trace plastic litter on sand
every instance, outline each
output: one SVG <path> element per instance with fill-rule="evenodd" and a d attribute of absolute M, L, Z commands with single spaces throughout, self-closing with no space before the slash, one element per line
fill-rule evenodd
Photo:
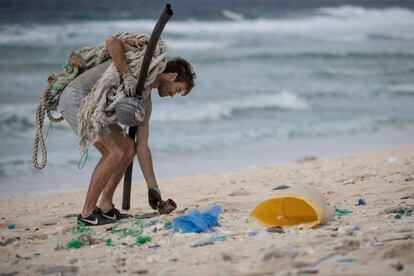
<path fill-rule="evenodd" d="M 199 233 L 204 232 L 212 232 L 213 227 L 217 226 L 221 226 L 218 220 L 221 210 L 222 209 L 220 205 L 214 205 L 202 212 L 197 209 L 190 210 L 190 211 L 173 219 L 172 223 L 172 227 L 174 232 L 184 232 L 188 233 L 193 232 Z"/>

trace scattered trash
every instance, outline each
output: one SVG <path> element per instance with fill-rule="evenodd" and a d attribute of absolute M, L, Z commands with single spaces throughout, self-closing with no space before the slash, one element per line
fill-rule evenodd
<path fill-rule="evenodd" d="M 9 230 L 15 229 L 15 225 L 13 224 L 8 224 L 7 229 L 8 227 L 8 231 Z"/>
<path fill-rule="evenodd" d="M 0 268 L 0 275 L 5 276 L 13 276 L 19 273 L 18 272 L 17 270 L 11 270 Z"/>
<path fill-rule="evenodd" d="M 168 230 L 171 229 L 172 229 L 172 222 L 168 221 L 165 221 L 164 224 L 164 229 Z"/>
<path fill-rule="evenodd" d="M 149 236 L 143 235 L 139 235 L 141 236 L 138 236 L 136 240 L 136 244 L 140 244 L 141 245 L 146 243 L 152 240 L 153 239 Z"/>
<path fill-rule="evenodd" d="M 299 252 L 294 247 L 286 245 L 282 246 L 274 246 L 271 248 L 264 254 L 263 259 L 264 261 L 269 260 L 275 258 L 288 258 L 293 259 L 299 255 Z"/>
<path fill-rule="evenodd" d="M 338 228 L 338 233 L 341 234 L 352 236 L 354 232 L 354 226 L 352 225 L 345 225 Z"/>
<path fill-rule="evenodd" d="M 396 235 L 394 234 L 389 236 L 385 238 L 379 239 L 380 242 L 386 242 L 400 240 L 406 240 L 412 238 L 413 236 L 410 232 L 409 234 L 405 234 L 401 235 L 401 234 Z"/>
<path fill-rule="evenodd" d="M 73 239 L 71 240 L 66 244 L 65 248 L 70 249 L 79 249 L 83 244 L 81 240 L 77 239 Z"/>
<path fill-rule="evenodd" d="M 2 241 L 0 241 L 0 246 L 7 246 L 7 245 L 12 243 L 16 241 L 16 240 L 20 240 L 20 238 L 18 237 L 15 237 L 11 238 L 7 238 L 6 240 Z"/>
<path fill-rule="evenodd" d="M 353 179 L 347 179 L 349 180 L 344 180 L 342 183 L 342 185 L 348 185 L 355 184 L 355 180 Z"/>
<path fill-rule="evenodd" d="M 142 235 L 143 231 L 143 230 L 146 225 L 144 221 L 140 219 L 137 219 L 133 221 L 132 222 L 132 224 L 127 227 L 120 227 L 124 225 L 131 223 L 131 221 L 131 220 L 128 220 L 114 224 L 111 229 L 112 233 L 116 233 L 122 237 L 130 236 L 133 237 L 138 237 Z"/>
<path fill-rule="evenodd" d="M 214 236 L 209 239 L 214 242 L 219 241 L 226 241 L 227 239 L 227 237 L 225 236 Z"/>
<path fill-rule="evenodd" d="M 31 255 L 34 257 L 39 257 L 41 254 L 37 252 L 35 252 Z"/>
<path fill-rule="evenodd" d="M 330 208 L 327 204 L 322 194 L 316 188 L 306 185 L 296 185 L 298 186 L 291 187 L 281 190 L 277 190 L 272 197 L 258 204 L 252 211 L 251 215 L 264 225 L 269 226 L 287 226 L 291 225 L 304 224 L 309 227 L 313 227 L 327 221 L 329 216 Z"/>
<path fill-rule="evenodd" d="M 59 219 L 51 217 L 53 218 L 48 218 L 37 220 L 36 223 L 37 225 L 46 226 L 54 225 L 58 223 L 58 220 Z"/>
<path fill-rule="evenodd" d="M 281 234 L 285 232 L 284 231 L 282 227 L 280 226 L 273 226 L 275 227 L 271 227 L 266 230 L 270 233 L 277 233 Z"/>
<path fill-rule="evenodd" d="M 85 233 L 96 234 L 96 232 L 92 229 L 81 222 L 77 222 L 77 224 L 71 228 L 69 230 L 70 233 L 76 234 Z"/>
<path fill-rule="evenodd" d="M 277 186 L 271 190 L 282 190 L 290 188 L 290 186 L 284 185 L 281 185 Z"/>
<path fill-rule="evenodd" d="M 188 212 L 173 219 L 172 223 L 172 227 L 174 232 L 188 232 L 186 233 L 194 232 L 198 233 L 203 232 L 212 232 L 212 227 L 217 226 L 221 226 L 218 220 L 221 210 L 221 205 L 214 205 L 203 212 L 196 209 L 191 210 Z"/>
<path fill-rule="evenodd" d="M 345 239 L 347 240 L 341 240 L 334 248 L 335 250 L 339 250 L 347 252 L 349 251 L 358 250 L 360 247 L 360 241 L 358 240 L 351 240 Z"/>
<path fill-rule="evenodd" d="M 75 266 L 67 266 L 59 265 L 57 266 L 53 266 L 40 268 L 38 271 L 39 272 L 43 274 L 66 275 L 67 274 L 73 273 L 77 273 L 79 272 L 79 268 Z"/>
<path fill-rule="evenodd" d="M 198 247 L 202 246 L 209 245 L 213 244 L 218 241 L 226 241 L 227 239 L 227 237 L 225 236 L 215 236 L 197 241 L 190 246 L 194 247 Z"/>
<path fill-rule="evenodd" d="M 143 219 L 152 218 L 160 215 L 159 214 L 158 212 L 152 212 L 150 213 L 138 214 L 134 216 L 134 218 L 139 219 Z"/>
<path fill-rule="evenodd" d="M 348 263 L 352 263 L 358 260 L 355 258 L 343 258 L 345 259 L 340 259 L 339 262 Z"/>
<path fill-rule="evenodd" d="M 259 233 L 256 231 L 250 231 L 252 232 L 248 232 L 248 236 L 251 237 L 255 236 Z"/>
<path fill-rule="evenodd" d="M 347 215 L 352 213 L 352 211 L 347 209 L 340 209 L 336 207 L 335 208 L 335 214 L 338 216 L 342 216 Z"/>
<path fill-rule="evenodd" d="M 105 245 L 108 247 L 113 246 L 112 241 L 112 240 L 113 239 L 109 238 L 105 240 Z"/>
<path fill-rule="evenodd" d="M 360 198 L 359 198 L 356 203 L 356 206 L 365 206 L 367 204 L 365 200 L 366 199 Z"/>
<path fill-rule="evenodd" d="M 319 272 L 319 270 L 315 268 L 302 268 L 304 269 L 299 269 L 297 272 L 297 274 L 301 275 L 302 274 L 318 274 Z"/>
<path fill-rule="evenodd" d="M 399 261 L 395 262 L 394 262 L 389 265 L 394 269 L 398 271 L 402 271 L 404 269 L 404 265 Z"/>
<path fill-rule="evenodd" d="M 414 211 L 414 205 L 412 206 L 398 207 L 390 208 L 386 209 L 385 212 L 387 214 L 395 214 L 394 217 L 396 219 L 401 219 L 403 215 L 404 216 L 412 216 L 412 215 Z"/>
<path fill-rule="evenodd" d="M 139 270 L 131 272 L 134 274 L 139 274 L 139 275 L 143 274 L 147 274 L 148 272 L 148 270 L 142 269 Z"/>

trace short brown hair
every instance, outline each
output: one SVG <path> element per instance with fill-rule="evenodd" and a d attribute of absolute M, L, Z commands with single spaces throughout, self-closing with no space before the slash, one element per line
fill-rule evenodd
<path fill-rule="evenodd" d="M 187 95 L 192 89 L 194 86 L 194 80 L 196 79 L 196 75 L 190 63 L 186 60 L 180 57 L 177 57 L 167 62 L 165 69 L 163 73 L 177 73 L 177 77 L 175 81 L 180 82 L 185 82 L 187 87 L 186 92 L 182 95 Z"/>

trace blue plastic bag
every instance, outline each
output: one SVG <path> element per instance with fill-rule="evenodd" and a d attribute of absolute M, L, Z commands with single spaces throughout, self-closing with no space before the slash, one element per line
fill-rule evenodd
<path fill-rule="evenodd" d="M 218 220 L 221 210 L 221 205 L 213 205 L 213 206 L 202 212 L 196 209 L 191 210 L 185 214 L 178 216 L 172 220 L 172 227 L 174 232 L 194 232 L 198 233 L 203 232 L 212 232 L 212 227 L 217 226 L 221 226 Z"/>

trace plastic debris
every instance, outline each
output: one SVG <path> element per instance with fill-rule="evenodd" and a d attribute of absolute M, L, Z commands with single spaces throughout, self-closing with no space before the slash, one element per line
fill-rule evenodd
<path fill-rule="evenodd" d="M 356 206 L 365 206 L 367 204 L 365 200 L 366 199 L 360 198 L 359 198 L 356 203 Z"/>
<path fill-rule="evenodd" d="M 414 210 L 414 206 L 404 206 L 406 207 L 402 207 L 390 208 L 385 211 L 386 214 L 394 214 L 394 218 L 397 219 L 401 219 L 403 215 L 404 216 L 410 216 L 413 214 Z"/>
<path fill-rule="evenodd" d="M 252 232 L 248 232 L 248 236 L 251 237 L 255 236 L 259 233 L 256 231 L 250 231 Z"/>
<path fill-rule="evenodd" d="M 106 241 L 105 239 L 105 245 L 108 247 L 113 246 L 112 241 L 111 237 L 110 239 L 109 237 Z"/>
<path fill-rule="evenodd" d="M 39 272 L 46 275 L 50 274 L 57 275 L 66 275 L 75 274 L 79 272 L 79 268 L 76 266 L 70 266 L 56 265 L 58 266 L 43 267 L 38 270 L 38 272 Z"/>
<path fill-rule="evenodd" d="M 226 241 L 227 239 L 227 237 L 225 236 L 212 236 L 212 237 L 205 239 L 204 239 L 197 241 L 190 246 L 195 247 L 197 247 L 209 245 L 213 244 L 218 241 Z"/>
<path fill-rule="evenodd" d="M 398 271 L 400 271 L 404 269 L 404 265 L 399 261 L 391 263 L 391 265 L 390 266 L 394 269 Z"/>
<path fill-rule="evenodd" d="M 342 216 L 347 215 L 351 213 L 352 213 L 352 211 L 347 209 L 340 209 L 335 207 L 335 214 L 338 216 Z"/>
<path fill-rule="evenodd" d="M 352 263 L 358 260 L 355 258 L 343 258 L 345 259 L 340 259 L 339 262 L 348 263 Z"/>
<path fill-rule="evenodd" d="M 174 232 L 188 232 L 186 233 L 194 232 L 198 233 L 203 232 L 211 232 L 214 226 L 221 226 L 218 220 L 221 210 L 221 205 L 214 205 L 203 212 L 196 209 L 191 210 L 184 214 L 176 217 L 172 222 L 172 227 Z"/>
<path fill-rule="evenodd" d="M 288 245 L 283 245 L 279 246 L 274 246 L 269 249 L 263 256 L 263 260 L 269 260 L 275 258 L 287 258 L 292 259 L 296 258 L 299 254 L 299 252 L 295 247 Z"/>
<path fill-rule="evenodd" d="M 95 231 L 81 222 L 77 222 L 77 224 L 68 231 L 74 234 L 79 234 L 86 233 L 95 234 Z"/>
<path fill-rule="evenodd" d="M 117 223 L 113 225 L 112 229 L 112 233 L 116 233 L 120 235 L 122 237 L 130 236 L 135 237 L 139 237 L 143 232 L 144 226 L 145 228 L 147 224 L 144 221 L 140 219 L 135 219 L 129 227 L 120 227 L 128 223 L 131 223 L 131 221 L 126 221 Z"/>
<path fill-rule="evenodd" d="M 140 244 L 141 245 L 146 243 L 152 240 L 152 238 L 150 236 L 142 235 L 138 237 L 137 236 L 136 243 L 136 244 Z"/>
<path fill-rule="evenodd" d="M 282 227 L 280 226 L 273 226 L 275 227 L 271 227 L 266 230 L 270 233 L 277 233 L 281 234 L 285 232 L 284 231 Z"/>
<path fill-rule="evenodd" d="M 290 186 L 284 185 L 280 185 L 275 187 L 271 190 L 282 190 L 290 188 Z"/>
<path fill-rule="evenodd" d="M 73 239 L 71 240 L 66 244 L 65 248 L 70 249 L 79 249 L 83 244 L 81 240 L 77 239 Z"/>
<path fill-rule="evenodd" d="M 227 237 L 225 236 L 214 236 L 209 239 L 209 240 L 214 242 L 219 241 L 226 241 L 227 239 Z"/>
<path fill-rule="evenodd" d="M 172 229 L 172 222 L 168 221 L 165 221 L 164 224 L 164 229 L 168 230 L 171 229 Z"/>
<path fill-rule="evenodd" d="M 13 224 L 8 224 L 7 229 L 8 227 L 8 231 L 9 230 L 15 229 L 15 225 Z"/>

